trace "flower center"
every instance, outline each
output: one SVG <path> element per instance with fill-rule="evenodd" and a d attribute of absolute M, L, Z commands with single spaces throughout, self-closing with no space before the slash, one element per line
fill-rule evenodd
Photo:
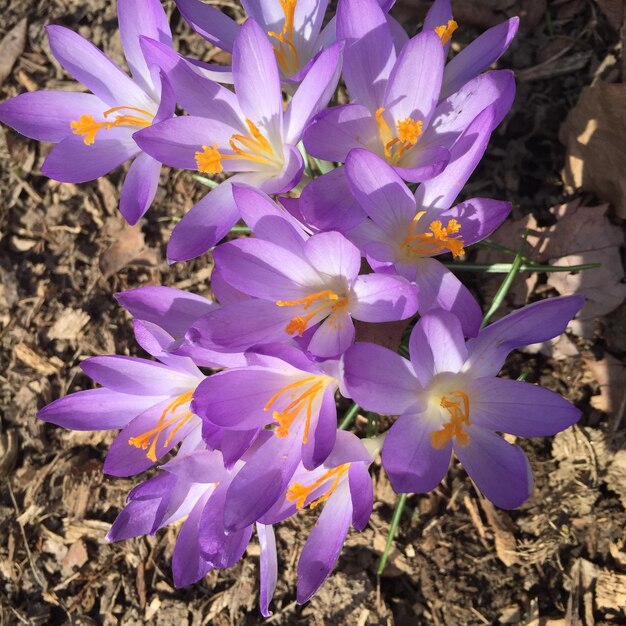
<path fill-rule="evenodd" d="M 433 256 L 449 250 L 455 258 L 464 255 L 464 243 L 460 234 L 461 226 L 456 219 L 449 219 L 446 226 L 439 220 L 432 221 L 429 226 L 429 232 L 415 233 L 415 229 L 417 224 L 426 211 L 419 211 L 412 220 L 408 228 L 408 234 L 403 240 L 401 245 L 404 253 L 407 257 L 420 256 Z"/>
<path fill-rule="evenodd" d="M 391 130 L 384 117 L 384 107 L 380 107 L 376 112 L 375 116 L 379 134 L 383 147 L 385 156 L 391 165 L 397 165 L 404 153 L 416 144 L 422 132 L 422 128 L 423 122 L 412 118 L 408 117 L 403 120 L 398 121 L 396 125 L 397 135 L 393 137 Z"/>
<path fill-rule="evenodd" d="M 157 423 L 156 427 L 129 439 L 129 444 L 137 448 L 148 450 L 146 456 L 153 461 L 157 460 L 156 453 L 156 449 L 159 438 L 161 434 L 164 430 L 174 426 L 165 440 L 162 446 L 167 446 L 181 427 L 185 424 L 193 417 L 193 413 L 189 409 L 189 403 L 192 400 L 193 390 L 184 393 L 173 400 L 163 411 Z"/>
<path fill-rule="evenodd" d="M 458 26 L 457 22 L 451 19 L 452 20 L 448 20 L 447 24 L 441 25 L 434 29 L 437 34 L 440 38 L 443 45 L 447 44 L 450 40 L 454 32 L 457 30 Z"/>
<path fill-rule="evenodd" d="M 307 313 L 303 315 L 298 315 L 290 320 L 285 329 L 288 334 L 296 333 L 300 336 L 302 336 L 312 318 L 323 312 L 328 316 L 342 307 L 348 305 L 348 298 L 340 296 L 332 290 L 322 290 L 298 300 L 286 301 L 280 300 L 276 302 L 276 306 L 302 306 Z M 313 310 L 309 311 L 314 303 L 318 305 Z"/>
<path fill-rule="evenodd" d="M 285 23 L 280 33 L 268 32 L 269 37 L 276 39 L 278 44 L 274 46 L 275 56 L 280 67 L 286 75 L 293 75 L 300 67 L 298 52 L 293 40 L 294 28 L 294 18 L 297 0 L 278 0 L 285 16 Z"/>
<path fill-rule="evenodd" d="M 137 113 L 144 117 L 132 114 L 122 114 L 116 115 L 113 119 L 96 122 L 91 114 L 87 114 L 81 115 L 79 119 L 70 123 L 73 134 L 83 136 L 84 145 L 92 145 L 95 141 L 97 133 L 102 129 L 108 130 L 114 127 L 121 126 L 139 127 L 141 128 L 151 126 L 154 116 L 149 112 L 139 108 L 130 106 L 116 106 L 103 112 L 103 117 L 107 118 L 115 112 L 124 110 Z"/>
<path fill-rule="evenodd" d="M 311 510 L 328 499 L 338 486 L 342 477 L 348 471 L 350 464 L 347 463 L 327 471 L 311 484 L 306 485 L 296 482 L 291 485 L 287 492 L 287 500 L 291 502 L 295 501 L 298 509 L 302 509 L 308 496 L 316 489 L 332 478 L 333 480 L 329 487 L 321 496 L 314 500 L 309 505 Z"/>
<path fill-rule="evenodd" d="M 272 396 L 264 407 L 264 411 L 270 410 L 280 397 L 286 395 L 292 401 L 281 411 L 273 411 L 272 416 L 278 425 L 276 435 L 281 438 L 288 435 L 290 426 L 304 409 L 306 417 L 303 439 L 303 443 L 307 443 L 314 402 L 318 394 L 324 391 L 329 384 L 334 381 L 333 377 L 322 375 L 314 375 L 299 380 L 282 388 Z"/>
<path fill-rule="evenodd" d="M 267 165 L 276 160 L 272 146 L 252 121 L 246 118 L 247 123 L 251 136 L 247 136 L 237 133 L 232 135 L 229 143 L 234 154 L 225 155 L 220 152 L 216 143 L 212 146 L 202 145 L 202 151 L 197 151 L 195 155 L 198 171 L 212 175 L 218 174 L 223 171 L 222 160 L 246 160 Z"/>
<path fill-rule="evenodd" d="M 461 391 L 456 390 L 445 394 L 441 397 L 440 406 L 448 411 L 450 415 L 450 421 L 443 426 L 442 429 L 431 433 L 431 444 L 434 449 L 443 449 L 453 437 L 458 445 L 462 447 L 468 444 L 471 439 L 463 427 L 471 425 L 469 418 L 469 398 L 467 394 Z"/>

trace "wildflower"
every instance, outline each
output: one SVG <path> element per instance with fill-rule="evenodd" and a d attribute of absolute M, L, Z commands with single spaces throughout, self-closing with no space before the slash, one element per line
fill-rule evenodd
<path fill-rule="evenodd" d="M 396 492 L 425 492 L 434 489 L 447 472 L 453 450 L 480 491 L 495 504 L 503 508 L 517 508 L 529 497 L 532 489 L 532 477 L 526 456 L 519 447 L 508 443 L 495 433 L 503 432 L 518 436 L 543 436 L 552 435 L 574 424 L 580 417 L 580 411 L 554 392 L 524 382 L 495 378 L 510 351 L 520 346 L 545 341 L 563 332 L 568 322 L 584 303 L 582 297 L 570 296 L 542 301 L 525 307 L 495 322 L 466 343 L 460 323 L 452 314 L 444 311 L 432 311 L 423 316 L 412 331 L 409 344 L 410 362 L 382 347 L 364 343 L 354 345 L 344 356 L 345 385 L 354 400 L 366 409 L 400 415 L 387 434 L 382 453 L 383 464 Z"/>
<path fill-rule="evenodd" d="M 171 33 L 166 15 L 159 0 L 118 0 L 118 19 L 124 52 L 132 73 L 132 79 L 94 46 L 77 34 L 61 26 L 47 26 L 51 51 L 63 68 L 77 80 L 85 85 L 92 93 L 45 91 L 26 93 L 0 104 L 0 120 L 28 137 L 57 144 L 48 155 L 41 171 L 50 178 L 64 182 L 78 183 L 93 180 L 108 173 L 129 159 L 134 159 L 126 177 L 120 199 L 120 212 L 130 224 L 136 223 L 152 204 L 158 184 L 161 164 L 141 151 L 133 139 L 133 132 L 173 116 L 175 102 L 166 80 L 158 72 L 153 74 L 141 51 L 139 39 L 143 34 L 153 38 L 167 46 L 171 46 Z"/>
<path fill-rule="evenodd" d="M 279 193 L 292 189 L 300 179 L 303 167 L 302 158 L 296 146 L 308 121 L 324 106 L 334 91 L 340 72 L 341 45 L 337 43 L 319 56 L 284 111 L 278 68 L 272 47 L 262 29 L 251 19 L 241 27 L 236 39 L 233 54 L 233 76 L 236 94 L 200 76 L 195 69 L 166 47 L 145 41 L 146 48 L 151 46 L 153 60 L 166 72 L 179 101 L 184 107 L 188 101 L 193 108 L 191 115 L 170 119 L 135 134 L 135 139 L 142 148 L 157 160 L 174 167 L 196 170 L 211 176 L 226 172 L 236 172 L 233 177 L 212 191 L 185 215 L 173 231 L 168 248 L 168 258 L 172 261 L 191 259 L 203 253 L 218 242 L 230 229 L 240 216 L 232 195 L 232 182 L 247 182 L 268 193 Z M 197 94 L 207 94 L 202 108 L 188 95 L 193 91 Z"/>

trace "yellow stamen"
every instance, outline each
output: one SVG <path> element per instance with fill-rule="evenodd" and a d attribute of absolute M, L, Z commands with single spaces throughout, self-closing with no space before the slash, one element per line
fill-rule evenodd
<path fill-rule="evenodd" d="M 457 30 L 458 26 L 457 21 L 450 19 L 452 20 L 448 20 L 447 24 L 441 25 L 434 29 L 438 36 L 441 38 L 442 44 L 447 44 L 450 40 L 453 34 Z"/>
<path fill-rule="evenodd" d="M 467 445 L 470 441 L 470 437 L 464 429 L 464 425 L 469 426 L 471 425 L 469 417 L 469 398 L 467 394 L 461 391 L 456 390 L 445 394 L 441 399 L 440 406 L 446 409 L 450 414 L 450 421 L 442 427 L 442 429 L 431 433 L 431 444 L 434 449 L 443 449 L 453 437 L 458 445 L 462 447 Z"/>
<path fill-rule="evenodd" d="M 380 107 L 375 113 L 375 117 L 384 152 L 388 162 L 393 165 L 397 165 L 406 151 L 416 144 L 422 132 L 423 121 L 408 117 L 397 122 L 396 126 L 397 136 L 393 137 L 390 127 L 384 117 L 384 107 Z"/>
<path fill-rule="evenodd" d="M 280 67 L 286 75 L 294 74 L 300 67 L 298 52 L 293 40 L 294 32 L 294 19 L 297 0 L 278 0 L 285 16 L 285 22 L 280 34 L 269 30 L 268 35 L 278 41 L 278 47 L 274 47 L 275 56 Z"/>
<path fill-rule="evenodd" d="M 156 427 L 129 439 L 129 444 L 133 446 L 147 451 L 146 456 L 153 462 L 157 460 L 156 451 L 159 438 L 162 432 L 166 429 L 175 424 L 163 444 L 166 447 L 183 425 L 187 423 L 193 416 L 192 412 L 188 408 L 180 412 L 178 410 L 184 405 L 190 402 L 194 391 L 190 391 L 180 395 L 171 402 L 163 411 L 157 423 Z"/>
<path fill-rule="evenodd" d="M 134 111 L 146 117 L 144 118 L 126 114 L 120 115 L 116 115 L 114 121 L 105 120 L 100 122 L 96 122 L 91 114 L 87 114 L 81 115 L 77 121 L 71 121 L 70 126 L 74 134 L 84 136 L 84 140 L 85 145 L 92 145 L 95 141 L 97 133 L 102 129 L 108 130 L 114 127 L 120 126 L 141 127 L 147 127 L 151 125 L 154 118 L 152 114 L 145 110 L 130 106 L 117 106 L 103 112 L 103 117 L 106 118 L 113 113 L 123 110 Z"/>
<path fill-rule="evenodd" d="M 272 416 L 278 425 L 276 435 L 281 438 L 287 436 L 291 425 L 304 409 L 306 417 L 302 443 L 307 443 L 314 402 L 319 392 L 323 392 L 334 378 L 323 375 L 313 375 L 299 380 L 282 388 L 271 397 L 264 407 L 265 412 L 269 410 L 284 393 L 293 398 L 292 391 L 303 387 L 306 388 L 298 395 L 281 411 L 273 411 Z"/>
<path fill-rule="evenodd" d="M 304 485 L 300 483 L 293 483 L 289 488 L 287 492 L 287 500 L 291 502 L 295 501 L 298 509 L 302 509 L 305 505 L 307 497 L 316 489 L 322 485 L 331 478 L 333 478 L 333 482 L 325 493 L 310 503 L 309 506 L 312 509 L 328 499 L 338 486 L 343 475 L 348 471 L 350 464 L 347 463 L 327 471 L 319 478 L 309 485 Z"/>
<path fill-rule="evenodd" d="M 238 133 L 232 135 L 229 142 L 232 150 L 235 154 L 227 155 L 220 153 L 216 143 L 211 146 L 202 145 L 202 151 L 197 151 L 195 155 L 198 171 L 213 175 L 223 172 L 222 160 L 246 160 L 269 165 L 274 157 L 274 151 L 269 141 L 263 135 L 255 124 L 250 120 L 246 118 L 246 122 L 250 132 L 251 138 Z"/>
<path fill-rule="evenodd" d="M 446 250 L 450 251 L 454 257 L 461 257 L 464 253 L 464 242 L 462 238 L 459 234 L 461 226 L 456 219 L 449 219 L 446 228 L 439 219 L 432 222 L 429 227 L 430 232 L 415 234 L 415 229 L 418 222 L 426 212 L 420 210 L 414 217 L 408 229 L 408 234 L 403 240 L 402 245 L 405 251 L 408 256 L 432 256 L 440 253 Z"/>
<path fill-rule="evenodd" d="M 313 303 L 318 302 L 319 306 L 305 315 L 298 315 L 291 319 L 285 329 L 288 334 L 298 333 L 299 336 L 302 336 L 310 320 L 320 313 L 330 308 L 326 315 L 330 315 L 338 309 L 348 303 L 348 298 L 341 297 L 331 290 L 322 290 L 298 300 L 288 301 L 280 300 L 276 302 L 277 306 L 302 306 L 305 311 L 309 310 Z"/>

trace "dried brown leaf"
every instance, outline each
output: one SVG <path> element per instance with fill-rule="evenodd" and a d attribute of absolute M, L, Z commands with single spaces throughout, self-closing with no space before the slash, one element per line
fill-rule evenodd
<path fill-rule="evenodd" d="M 612 27 L 616 30 L 619 31 L 625 16 L 625 6 L 623 0 L 595 0 L 601 10 L 607 18 Z"/>
<path fill-rule="evenodd" d="M 48 331 L 47 335 L 50 340 L 64 340 L 75 341 L 80 335 L 83 328 L 91 319 L 87 313 L 79 309 L 65 308 L 61 313 L 52 326 Z"/>
<path fill-rule="evenodd" d="M 600 388 L 600 395 L 591 397 L 591 403 L 594 408 L 610 414 L 616 418 L 620 418 L 624 412 L 624 406 L 626 402 L 626 396 L 624 391 L 626 388 L 626 366 L 619 360 L 607 353 L 602 360 L 596 361 L 592 355 L 584 355 L 585 363 L 592 373 Z"/>
<path fill-rule="evenodd" d="M 139 225 L 125 227 L 121 232 L 116 242 L 109 247 L 102 255 L 100 261 L 100 269 L 105 279 L 123 268 L 137 258 L 144 248 L 144 238 Z"/>
<path fill-rule="evenodd" d="M 24 343 L 20 343 L 15 346 L 14 353 L 16 359 L 27 365 L 29 367 L 45 375 L 53 374 L 58 370 L 50 362 Z"/>
<path fill-rule="evenodd" d="M 4 36 L 0 43 L 0 87 L 10 74 L 15 63 L 24 50 L 26 42 L 27 30 L 27 20 L 24 18 Z"/>

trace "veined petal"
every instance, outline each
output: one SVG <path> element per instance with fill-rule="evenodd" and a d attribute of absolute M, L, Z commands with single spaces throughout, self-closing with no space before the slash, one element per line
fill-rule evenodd
<path fill-rule="evenodd" d="M 406 319 L 416 313 L 418 306 L 418 296 L 416 286 L 400 276 L 396 276 L 372 273 L 358 277 L 353 288 L 357 301 L 351 310 L 352 318 L 366 322 L 386 322 Z"/>
<path fill-rule="evenodd" d="M 531 469 L 525 454 L 519 447 L 508 443 L 498 435 L 477 425 L 467 426 L 470 442 L 462 447 L 455 445 L 453 449 L 470 477 L 484 496 L 500 508 L 511 509 L 521 506 L 532 493 L 533 485 Z"/>
<path fill-rule="evenodd" d="M 318 233 L 308 239 L 304 247 L 304 254 L 309 263 L 320 273 L 333 277 L 343 277 L 350 283 L 357 277 L 361 264 L 361 255 L 358 249 L 344 236 L 337 232 Z"/>
<path fill-rule="evenodd" d="M 134 160 L 125 178 L 120 197 L 120 204 L 119 208 L 122 215 L 130 225 L 136 224 L 149 208 L 153 201 L 158 187 L 161 168 L 161 163 L 144 153 L 140 153 Z"/>
<path fill-rule="evenodd" d="M 235 22 L 220 10 L 198 0 L 176 0 L 176 5 L 183 17 L 198 34 L 203 37 L 211 43 L 222 49 L 232 52 L 239 27 Z"/>
<path fill-rule="evenodd" d="M 337 412 L 334 394 L 336 389 L 335 385 L 329 385 L 323 393 L 323 397 L 319 411 L 313 413 L 309 427 L 309 435 L 306 443 L 302 445 L 302 462 L 304 467 L 309 470 L 313 470 L 324 463 L 335 446 L 337 431 Z"/>
<path fill-rule="evenodd" d="M 276 544 L 274 531 L 271 525 L 256 523 L 256 527 L 260 548 L 260 594 L 259 602 L 262 615 L 266 618 L 273 614 L 269 610 L 269 604 L 271 601 L 276 587 L 278 574 Z"/>
<path fill-rule="evenodd" d="M 451 157 L 449 152 L 445 147 L 434 145 L 427 145 L 425 141 L 421 146 L 419 144 L 417 149 L 409 150 L 406 155 L 402 157 L 399 165 L 394 167 L 395 171 L 405 180 L 411 182 L 419 182 L 426 181 L 440 174 L 446 167 Z"/>
<path fill-rule="evenodd" d="M 484 198 L 471 198 L 445 211 L 436 210 L 427 212 L 423 218 L 426 222 L 430 218 L 444 221 L 455 218 L 461 226 L 461 230 L 464 246 L 467 246 L 482 240 L 492 234 L 505 220 L 511 210 L 511 203 Z"/>
<path fill-rule="evenodd" d="M 341 309 L 338 312 L 334 312 L 325 319 L 315 331 L 308 344 L 307 349 L 314 356 L 326 359 L 331 358 L 336 358 L 343 354 L 354 341 L 355 335 L 355 329 L 350 315 L 348 311 Z"/>
<path fill-rule="evenodd" d="M 355 529 L 360 531 L 364 530 L 371 515 L 373 504 L 373 490 L 372 479 L 368 471 L 366 463 L 353 463 L 350 467 L 348 473 L 350 493 L 353 508 L 352 515 L 352 524 Z"/>

